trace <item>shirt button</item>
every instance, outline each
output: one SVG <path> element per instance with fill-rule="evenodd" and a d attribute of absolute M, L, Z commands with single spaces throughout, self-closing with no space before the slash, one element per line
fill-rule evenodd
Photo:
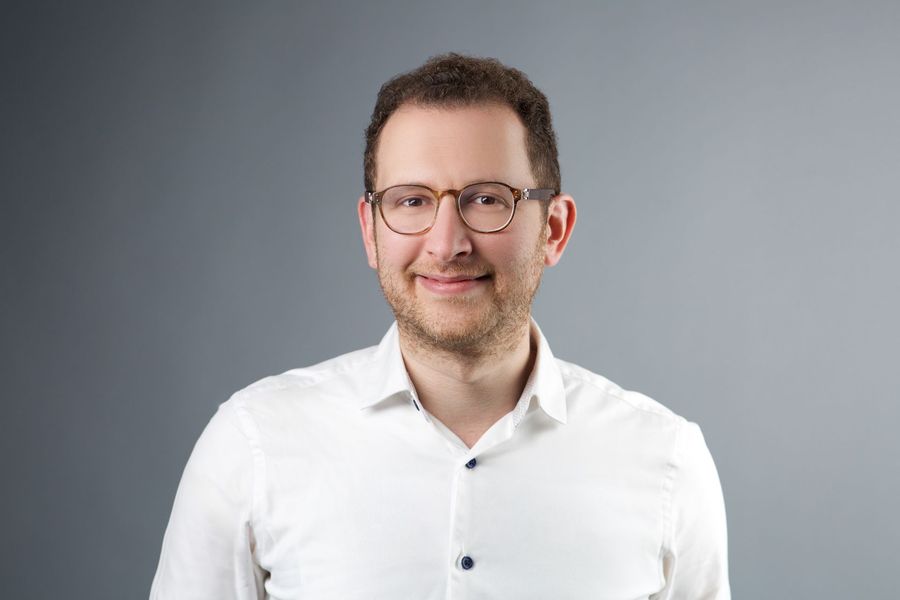
<path fill-rule="evenodd" d="M 465 465 L 467 468 L 472 469 L 476 466 L 477 462 L 475 458 L 470 459 Z"/>
<path fill-rule="evenodd" d="M 474 560 L 469 556 L 463 556 L 461 560 L 461 565 L 463 569 L 468 570 L 474 567 Z"/>

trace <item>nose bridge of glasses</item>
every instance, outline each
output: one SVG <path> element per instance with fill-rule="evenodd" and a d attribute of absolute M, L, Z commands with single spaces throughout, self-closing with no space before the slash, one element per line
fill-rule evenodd
<path fill-rule="evenodd" d="M 439 224 L 441 209 L 442 202 L 445 197 L 450 196 L 448 204 L 452 205 L 444 208 L 444 212 L 450 211 L 450 216 L 445 218 L 449 218 L 454 225 L 450 226 L 454 229 L 461 226 L 464 229 L 470 229 L 462 214 L 458 202 L 461 191 L 453 189 L 439 190 L 429 189 L 436 200 L 435 208 L 429 230 L 441 229 L 442 228 Z"/>
<path fill-rule="evenodd" d="M 460 190 L 451 189 L 441 190 L 433 190 L 432 188 L 431 192 L 434 196 L 436 200 L 435 211 L 435 220 L 437 219 L 442 201 L 448 194 L 451 198 L 451 204 L 457 205 L 457 208 L 451 208 L 452 211 L 458 213 L 458 199 L 460 195 Z"/>
<path fill-rule="evenodd" d="M 452 196 L 455 201 L 460 194 L 460 190 L 450 189 L 444 190 L 430 190 L 437 200 L 439 204 L 444 196 L 448 195 Z"/>

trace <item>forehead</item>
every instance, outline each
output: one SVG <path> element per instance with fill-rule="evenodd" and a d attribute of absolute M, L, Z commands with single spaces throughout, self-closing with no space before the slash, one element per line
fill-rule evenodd
<path fill-rule="evenodd" d="M 526 131 L 519 118 L 509 107 L 497 103 L 458 107 L 433 107 L 407 104 L 402 106 L 387 120 L 380 134 L 376 154 L 376 189 L 407 183 L 420 183 L 441 189 L 454 188 L 476 181 L 493 180 L 505 182 L 518 187 L 533 186 L 526 149 Z"/>

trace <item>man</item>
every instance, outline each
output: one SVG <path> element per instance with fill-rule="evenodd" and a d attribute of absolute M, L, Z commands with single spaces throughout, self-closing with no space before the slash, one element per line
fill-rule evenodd
<path fill-rule="evenodd" d="M 524 75 L 495 61 L 452 54 L 438 57 L 382 86 L 367 134 L 364 195 L 357 204 L 365 251 L 397 320 L 379 345 L 256 382 L 223 403 L 196 444 L 179 487 L 150 598 L 254 599 L 258 598 L 363 599 L 728 599 L 725 514 L 717 473 L 698 427 L 644 396 L 622 389 L 597 374 L 556 359 L 529 312 L 544 267 L 559 262 L 575 224 L 575 200 L 560 190 L 556 145 L 547 100 Z"/>

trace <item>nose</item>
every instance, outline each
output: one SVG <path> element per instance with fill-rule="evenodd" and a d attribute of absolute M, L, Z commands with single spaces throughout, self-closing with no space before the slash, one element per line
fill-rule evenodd
<path fill-rule="evenodd" d="M 452 192 L 445 192 L 440 201 L 434 224 L 425 235 L 425 249 L 436 261 L 447 262 L 467 256 L 473 251 L 470 236 L 471 231 L 462 220 L 456 205 L 456 199 Z"/>

